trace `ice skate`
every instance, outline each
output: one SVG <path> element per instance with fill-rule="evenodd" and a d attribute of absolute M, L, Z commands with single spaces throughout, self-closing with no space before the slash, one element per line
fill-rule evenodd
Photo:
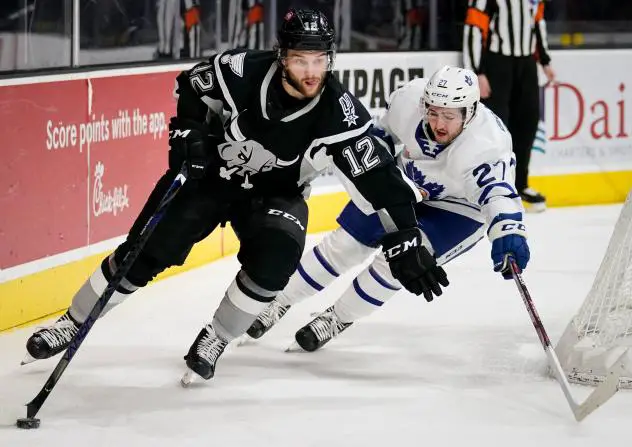
<path fill-rule="evenodd" d="M 519 193 L 526 211 L 535 213 L 542 212 L 546 210 L 546 198 L 542 194 L 535 190 L 531 188 L 526 188 Z"/>
<path fill-rule="evenodd" d="M 202 329 L 193 343 L 185 357 L 186 363 L 188 369 L 183 376 L 181 380 L 182 386 L 187 387 L 192 383 L 196 375 L 201 377 L 206 380 L 212 378 L 215 372 L 216 362 L 228 344 L 227 342 L 217 336 L 211 324 L 208 324 Z"/>
<path fill-rule="evenodd" d="M 274 299 L 259 315 L 247 331 L 247 335 L 253 339 L 259 339 L 266 333 L 284 316 L 291 306 L 284 306 L 280 304 Z"/>
<path fill-rule="evenodd" d="M 332 306 L 331 306 L 309 323 L 297 331 L 295 335 L 295 343 L 288 348 L 285 352 L 290 352 L 299 348 L 308 352 L 312 352 L 320 348 L 334 338 L 340 333 L 347 329 L 352 323 L 345 323 L 340 321 Z"/>
<path fill-rule="evenodd" d="M 23 365 L 38 360 L 49 358 L 65 350 L 68 346 L 73 338 L 80 328 L 80 324 L 73 320 L 69 313 L 70 312 L 66 312 L 51 326 L 39 328 L 36 332 L 31 335 L 26 344 L 27 355 L 21 364 Z"/>

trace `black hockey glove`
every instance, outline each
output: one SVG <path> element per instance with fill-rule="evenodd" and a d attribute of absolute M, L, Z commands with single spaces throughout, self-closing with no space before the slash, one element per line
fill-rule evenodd
<path fill-rule="evenodd" d="M 172 117 L 169 126 L 169 144 L 171 148 L 169 155 L 169 166 L 177 172 L 185 161 L 189 179 L 199 179 L 203 177 L 205 170 L 209 164 L 210 160 L 208 153 L 208 131 L 204 124 L 191 120 L 185 120 Z"/>
<path fill-rule="evenodd" d="M 417 295 L 423 294 L 428 302 L 432 301 L 435 295 L 439 297 L 442 293 L 441 286 L 447 287 L 449 283 L 445 272 L 442 267 L 438 266 L 435 259 L 421 243 L 421 231 L 417 228 L 411 228 L 387 234 L 382 238 L 382 249 L 394 277 L 409 291 Z"/>

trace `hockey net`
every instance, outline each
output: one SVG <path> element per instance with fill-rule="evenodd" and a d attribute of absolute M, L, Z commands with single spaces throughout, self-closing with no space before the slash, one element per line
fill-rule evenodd
<path fill-rule="evenodd" d="M 632 190 L 624 205 L 613 232 L 607 249 L 589 294 L 576 315 L 570 322 L 556 347 L 556 352 L 570 382 L 594 385 L 603 381 L 613 362 L 627 350 L 625 372 L 621 377 L 619 387 L 624 388 L 632 388 L 632 324 Z"/>

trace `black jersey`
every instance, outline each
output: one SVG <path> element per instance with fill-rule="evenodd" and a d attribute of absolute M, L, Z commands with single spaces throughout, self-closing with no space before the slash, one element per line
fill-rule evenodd
<path fill-rule="evenodd" d="M 264 197 L 302 193 L 318 173 L 333 163 L 337 174 L 354 201 L 363 209 L 386 210 L 397 229 L 417 226 L 412 205 L 418 198 L 416 189 L 397 167 L 387 147 L 371 133 L 371 117 L 359 101 L 346 90 L 333 76 L 329 75 L 321 93 L 314 98 L 298 100 L 288 95 L 281 85 L 281 71 L 275 51 L 231 50 L 212 57 L 177 76 L 178 117 L 208 123 L 213 134 L 221 137 L 222 143 L 212 150 L 212 161 L 206 175 L 215 192 L 230 198 L 251 195 Z"/>

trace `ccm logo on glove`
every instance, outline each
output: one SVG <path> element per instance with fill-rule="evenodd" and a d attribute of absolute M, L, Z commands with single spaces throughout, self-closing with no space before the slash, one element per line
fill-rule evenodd
<path fill-rule="evenodd" d="M 522 232 L 526 231 L 526 229 L 525 225 L 519 222 L 513 222 L 509 223 L 504 223 L 501 227 L 500 231 L 503 232 L 511 231 L 512 232 Z"/>
<path fill-rule="evenodd" d="M 512 276 L 508 261 L 509 256 L 514 257 L 518 266 L 521 270 L 525 270 L 530 258 L 530 251 L 528 246 L 526 228 L 522 221 L 522 215 L 518 213 L 500 214 L 493 220 L 488 231 L 489 238 L 492 243 L 492 249 L 491 254 L 494 270 L 501 273 L 505 279 L 511 279 Z"/>
<path fill-rule="evenodd" d="M 387 234 L 381 239 L 383 253 L 389 265 L 392 275 L 409 291 L 417 295 L 423 295 L 427 301 L 432 301 L 434 297 L 442 294 L 442 288 L 449 285 L 445 271 L 437 264 L 435 259 L 421 243 L 421 231 L 417 228 L 410 228 Z"/>
<path fill-rule="evenodd" d="M 419 246 L 419 239 L 417 235 L 413 239 L 400 243 L 393 247 L 389 248 L 384 251 L 385 256 L 387 259 L 393 258 L 401 254 L 410 249 Z"/>
<path fill-rule="evenodd" d="M 203 177 L 210 160 L 207 152 L 208 138 L 208 132 L 203 124 L 191 120 L 181 119 L 174 117 L 170 120 L 169 129 L 169 144 L 172 149 L 170 152 L 170 166 L 172 169 L 179 170 L 182 163 L 186 163 L 188 175 L 191 179 L 199 179 Z"/>
<path fill-rule="evenodd" d="M 185 138 L 188 136 L 191 131 L 190 129 L 182 130 L 178 129 L 174 129 L 174 130 L 169 131 L 169 138 Z"/>

